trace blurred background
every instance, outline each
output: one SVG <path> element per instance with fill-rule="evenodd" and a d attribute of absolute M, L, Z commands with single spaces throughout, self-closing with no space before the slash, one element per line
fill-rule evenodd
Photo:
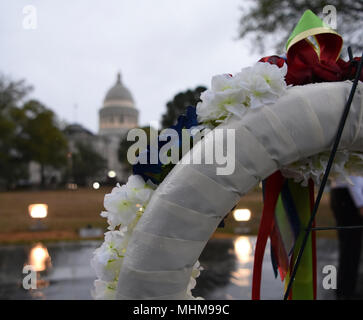
<path fill-rule="evenodd" d="M 305 9 L 311 9 L 322 18 L 324 5 L 333 4 L 337 10 L 337 28 L 356 53 L 362 49 L 362 19 L 363 5 L 353 1 L 266 1 L 217 0 L 93 1 L 0 1 L 0 288 L 0 299 L 89 299 L 94 274 L 89 265 L 91 253 L 100 243 L 107 225 L 100 213 L 103 209 L 103 198 L 117 182 L 124 183 L 131 171 L 126 159 L 127 143 L 124 138 L 130 128 L 158 129 L 171 126 L 188 105 L 196 105 L 200 95 L 209 85 L 213 74 L 234 73 L 268 55 L 283 54 L 285 41 Z M 257 187 L 239 201 L 235 211 L 230 213 L 223 228 L 218 228 L 201 258 L 206 270 L 196 290 L 208 298 L 235 299 L 249 299 L 254 245 L 262 208 L 261 187 Z M 43 288 L 25 291 L 21 285 L 23 265 L 31 262 L 37 269 L 43 280 Z M 335 231 L 323 231 L 320 242 L 322 263 L 336 261 Z M 266 297 L 279 299 L 282 295 L 282 283 L 274 278 L 268 257 L 265 262 L 267 273 Z M 317 225 L 331 226 L 335 223 L 328 204 L 329 193 L 325 194 L 318 214 Z M 332 294 L 321 291 L 321 297 L 329 298 Z"/>

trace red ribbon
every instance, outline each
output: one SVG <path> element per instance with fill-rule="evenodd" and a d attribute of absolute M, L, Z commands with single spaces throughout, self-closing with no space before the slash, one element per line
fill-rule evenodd
<path fill-rule="evenodd" d="M 314 35 L 319 48 L 314 47 L 311 42 L 306 39 L 300 41 L 293 45 L 288 51 L 286 60 L 278 56 L 273 56 L 265 57 L 259 60 L 261 62 L 268 62 L 276 65 L 280 67 L 286 62 L 288 66 L 288 70 L 285 78 L 287 85 L 301 85 L 319 82 L 326 82 L 350 80 L 354 78 L 360 58 L 357 57 L 353 59 L 353 62 L 347 62 L 342 59 L 338 58 L 341 45 L 339 41 L 340 37 L 327 33 Z M 363 82 L 363 70 L 359 79 Z"/>
<path fill-rule="evenodd" d="M 260 291 L 262 271 L 262 266 L 265 249 L 268 238 L 273 228 L 275 209 L 278 198 L 284 183 L 284 178 L 279 170 L 266 179 L 265 188 L 265 193 L 264 206 L 260 223 L 257 239 L 255 251 L 253 272 L 252 291 L 252 300 L 260 300 Z"/>

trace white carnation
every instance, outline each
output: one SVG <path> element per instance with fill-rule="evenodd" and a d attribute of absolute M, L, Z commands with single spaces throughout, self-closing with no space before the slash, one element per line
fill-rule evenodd
<path fill-rule="evenodd" d="M 150 199 L 153 190 L 149 185 L 145 183 L 142 177 L 137 175 L 133 175 L 129 177 L 127 184 L 121 186 L 119 185 L 112 189 L 111 193 L 105 195 L 104 206 L 107 211 L 101 213 L 101 216 L 107 218 L 110 230 L 114 230 L 118 225 L 126 226 L 134 220 L 139 212 L 143 210 L 143 209 Z"/>
<path fill-rule="evenodd" d="M 148 203 L 149 200 L 153 191 L 149 186 L 149 185 L 145 183 L 144 179 L 141 176 L 137 175 L 131 175 L 128 179 L 128 181 L 126 185 L 126 190 L 128 198 L 133 201 L 137 201 L 144 204 Z"/>
<path fill-rule="evenodd" d="M 287 178 L 292 178 L 295 182 L 300 183 L 304 186 L 307 186 L 310 178 L 313 180 L 314 184 L 319 185 L 326 170 L 327 165 L 330 153 L 330 151 L 326 151 L 300 160 L 292 164 L 282 167 L 281 170 L 282 174 Z M 363 175 L 363 154 L 346 150 L 337 150 L 330 174 L 330 178 L 337 178 L 345 180 L 349 183 L 352 183 L 349 176 L 354 175 Z"/>
<path fill-rule="evenodd" d="M 95 271 L 98 278 L 105 281 L 114 281 L 118 276 L 123 260 L 125 248 L 127 243 L 127 239 L 125 236 L 124 230 L 118 230 L 114 231 L 110 231 L 105 233 L 105 240 L 101 246 L 94 251 L 93 257 L 91 261 L 91 265 Z"/>
<path fill-rule="evenodd" d="M 252 68 L 255 74 L 263 78 L 269 87 L 271 92 L 278 96 L 284 94 L 287 87 L 286 85 L 285 78 L 287 71 L 287 67 L 285 63 L 281 68 L 273 64 L 261 62 L 257 62 Z"/>
<path fill-rule="evenodd" d="M 186 299 L 191 300 L 203 300 L 203 298 L 201 297 L 193 297 L 192 293 L 191 291 L 195 288 L 197 281 L 196 283 L 196 278 L 199 277 L 200 273 L 203 269 L 203 268 L 200 264 L 197 260 L 193 267 L 192 272 L 189 283 L 188 284 L 186 294 Z"/>
<path fill-rule="evenodd" d="M 282 68 L 269 63 L 257 62 L 254 66 L 242 69 L 242 71 L 236 75 L 240 82 L 241 86 L 248 90 L 251 100 L 250 107 L 254 108 L 269 104 L 275 103 L 278 98 L 285 93 L 287 85 L 284 79 L 287 71 L 286 63 Z"/>
<path fill-rule="evenodd" d="M 102 245 L 95 250 L 91 261 L 91 265 L 95 271 L 97 279 L 94 284 L 94 289 L 92 294 L 95 299 L 114 299 L 116 294 L 116 289 L 117 279 L 121 269 L 126 249 L 134 227 L 136 226 L 138 219 L 144 211 L 152 195 L 153 191 L 156 187 L 151 183 L 145 183 L 142 177 L 137 175 L 131 175 L 126 184 L 121 186 L 119 184 L 112 189 L 111 193 L 106 195 L 104 201 L 104 206 L 107 211 L 102 212 L 101 216 L 107 218 L 110 231 L 105 233 L 105 239 Z"/>
<path fill-rule="evenodd" d="M 245 111 L 248 100 L 245 89 L 238 84 L 237 79 L 227 74 L 214 76 L 212 79 L 211 86 L 211 90 L 204 91 L 201 95 L 201 101 L 197 105 L 197 114 L 199 122 L 206 122 L 210 121 L 223 122 L 229 119 L 232 115 L 236 115 L 237 117 L 241 117 Z"/>
<path fill-rule="evenodd" d="M 112 282 L 108 282 L 104 281 L 98 279 L 94 281 L 94 288 L 92 291 L 92 297 L 97 300 L 115 300 L 116 296 L 116 291 L 117 283 L 116 281 Z"/>
<path fill-rule="evenodd" d="M 254 66 L 242 69 L 241 71 L 233 76 L 226 74 L 218 75 L 213 77 L 211 83 L 211 89 L 203 92 L 200 97 L 201 101 L 197 105 L 197 111 L 198 121 L 207 125 L 211 124 L 215 125 L 219 123 L 227 121 L 232 117 L 242 118 L 247 110 L 247 108 L 256 108 L 265 105 L 274 103 L 279 97 L 285 93 L 287 87 L 284 79 L 287 71 L 286 64 L 281 69 L 278 66 L 267 63 L 258 62 Z"/>

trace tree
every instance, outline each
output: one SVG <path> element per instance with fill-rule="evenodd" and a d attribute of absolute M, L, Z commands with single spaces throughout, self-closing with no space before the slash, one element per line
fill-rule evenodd
<path fill-rule="evenodd" d="M 0 75 L 0 184 L 8 188 L 13 188 L 18 180 L 26 178 L 28 173 L 28 168 L 20 148 L 19 143 L 18 129 L 14 117 L 23 98 L 28 94 L 31 89 L 23 80 L 14 82 Z"/>
<path fill-rule="evenodd" d="M 18 129 L 17 138 L 19 147 L 24 156 L 24 158 L 27 162 L 34 161 L 40 164 L 41 172 L 41 185 L 44 186 L 45 182 L 45 166 L 50 166 L 54 168 L 60 168 L 66 165 L 67 147 L 67 140 L 57 124 L 55 114 L 39 102 L 35 100 L 30 100 L 24 104 L 21 108 L 14 110 L 14 116 Z"/>
<path fill-rule="evenodd" d="M 122 164 L 126 167 L 130 167 L 130 164 L 127 159 L 127 154 L 129 147 L 135 143 L 135 141 L 128 141 L 127 138 L 127 133 L 123 139 L 121 139 L 118 151 L 118 158 L 121 164 Z M 150 143 L 150 132 L 151 130 L 155 130 L 156 132 L 156 129 L 149 127 L 140 127 L 142 128 L 138 128 L 142 130 L 146 133 L 148 143 Z"/>
<path fill-rule="evenodd" d="M 191 105 L 194 106 L 200 101 L 200 94 L 207 89 L 203 86 L 199 86 L 193 90 L 188 90 L 184 92 L 181 92 L 175 95 L 173 99 L 167 103 L 167 111 L 162 116 L 161 124 L 163 128 L 167 128 L 173 125 L 177 122 L 177 118 L 186 111 L 187 107 Z"/>
<path fill-rule="evenodd" d="M 242 15 L 240 19 L 239 36 L 242 39 L 248 38 L 253 46 L 256 46 L 260 53 L 264 53 L 266 47 L 273 45 L 277 53 L 284 53 L 284 46 L 290 34 L 305 10 L 309 9 L 321 17 L 323 17 L 323 8 L 327 5 L 331 5 L 335 6 L 337 15 L 337 32 L 343 36 L 344 41 L 347 46 L 351 45 L 353 50 L 361 51 L 363 48 L 363 33 L 361 32 L 363 28 L 363 2 L 355 0 L 301 0 L 297 1 L 283 0 L 253 0 L 242 8 Z"/>
<path fill-rule="evenodd" d="M 106 160 L 90 146 L 83 143 L 77 143 L 76 146 L 77 152 L 72 153 L 72 175 L 74 179 L 74 182 L 81 186 L 85 186 L 90 178 L 95 177 L 106 168 Z"/>

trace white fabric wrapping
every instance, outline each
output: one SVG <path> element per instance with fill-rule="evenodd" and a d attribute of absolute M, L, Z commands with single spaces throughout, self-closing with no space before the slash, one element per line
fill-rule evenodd
<path fill-rule="evenodd" d="M 344 82 L 324 83 L 293 87 L 273 105 L 249 110 L 242 119 L 217 127 L 235 129 L 236 144 L 235 161 L 235 172 L 231 175 L 216 175 L 217 164 L 177 164 L 153 195 L 152 199 L 134 231 L 129 243 L 118 283 L 117 298 L 122 299 L 184 299 L 192 268 L 208 240 L 222 219 L 239 200 L 242 196 L 261 180 L 267 177 L 283 165 L 289 164 L 299 159 L 330 149 L 334 140 L 339 122 L 352 85 L 350 81 Z M 360 81 L 355 95 L 339 148 L 363 152 L 363 104 L 362 95 L 363 85 Z M 209 135 L 192 149 L 191 156 L 200 152 L 212 150 L 213 146 Z M 223 140 L 214 143 L 226 145 L 224 135 Z"/>

